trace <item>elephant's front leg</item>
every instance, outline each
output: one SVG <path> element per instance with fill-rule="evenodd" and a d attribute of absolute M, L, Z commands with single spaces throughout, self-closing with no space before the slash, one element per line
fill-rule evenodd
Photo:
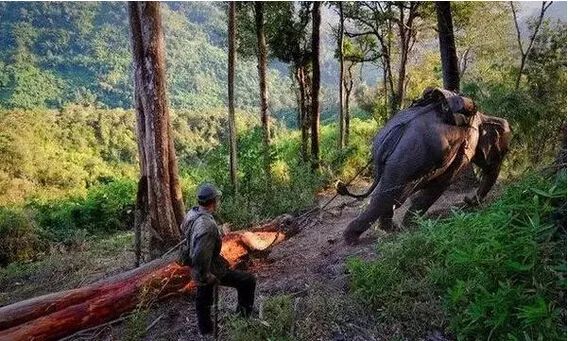
<path fill-rule="evenodd" d="M 425 214 L 430 207 L 438 200 L 445 190 L 449 184 L 445 183 L 436 183 L 429 186 L 423 189 L 415 196 L 411 200 L 411 204 L 403 219 L 403 226 L 409 226 L 413 218 L 417 215 L 421 215 Z"/>
<path fill-rule="evenodd" d="M 433 180 L 416 196 L 411 199 L 411 204 L 403 219 L 403 225 L 407 226 L 410 225 L 412 218 L 417 215 L 424 215 L 430 207 L 438 200 L 443 193 L 469 162 L 464 151 L 465 146 L 462 144 L 453 162 L 449 166 L 446 171 L 437 178 Z"/>
<path fill-rule="evenodd" d="M 344 232 L 344 238 L 346 243 L 350 245 L 356 244 L 360 235 L 372 226 L 373 223 L 380 219 L 381 228 L 388 231 L 393 229 L 393 208 L 396 201 L 400 196 L 404 189 L 405 185 L 392 186 L 386 187 L 382 181 L 372 193 L 370 203 L 354 220 L 350 222 L 347 228 Z"/>

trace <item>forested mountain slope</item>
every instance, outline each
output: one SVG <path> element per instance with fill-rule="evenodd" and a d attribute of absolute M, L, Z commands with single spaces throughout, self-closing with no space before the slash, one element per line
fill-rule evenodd
<path fill-rule="evenodd" d="M 66 103 L 87 103 L 110 108 L 129 108 L 132 104 L 131 56 L 128 26 L 127 6 L 123 2 L 61 3 L 44 3 L 0 2 L 0 74 L 0 102 L 3 107 L 12 108 L 58 107 Z M 172 107 L 194 109 L 221 106 L 226 104 L 227 68 L 225 5 L 219 3 L 169 3 L 163 9 L 163 22 L 165 26 L 169 99 Z M 237 65 L 236 92 L 237 106 L 242 108 L 257 106 L 258 79 L 255 59 L 240 59 Z M 290 90 L 289 78 L 274 69 L 269 74 L 270 107 L 274 112 L 293 106 L 294 96 Z"/>

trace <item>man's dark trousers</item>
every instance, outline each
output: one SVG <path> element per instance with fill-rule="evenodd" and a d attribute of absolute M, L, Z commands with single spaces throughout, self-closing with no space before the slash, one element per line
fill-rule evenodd
<path fill-rule="evenodd" d="M 256 284 L 256 278 L 251 274 L 246 272 L 228 269 L 219 279 L 219 285 L 236 288 L 238 295 L 238 303 L 237 312 L 245 316 L 249 316 L 252 311 L 254 300 L 254 296 Z M 196 298 L 196 310 L 199 330 L 201 334 L 208 334 L 213 332 L 213 323 L 211 319 L 211 308 L 214 298 L 214 283 L 207 285 L 202 285 L 198 286 Z"/>

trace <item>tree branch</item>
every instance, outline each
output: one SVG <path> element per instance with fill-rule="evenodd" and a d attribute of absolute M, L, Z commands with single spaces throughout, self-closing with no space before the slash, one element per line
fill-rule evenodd
<path fill-rule="evenodd" d="M 510 5 L 512 12 L 514 20 L 516 30 L 517 34 L 517 39 L 520 50 L 522 55 L 524 55 L 524 49 L 522 45 L 520 30 L 518 23 L 516 12 L 513 1 L 510 1 Z"/>

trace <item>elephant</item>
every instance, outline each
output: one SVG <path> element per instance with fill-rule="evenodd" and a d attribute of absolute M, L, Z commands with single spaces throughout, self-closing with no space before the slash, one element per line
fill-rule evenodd
<path fill-rule="evenodd" d="M 424 214 L 442 194 L 468 164 L 473 163 L 481 169 L 481 179 L 474 198 L 464 198 L 464 202 L 472 204 L 483 200 L 497 180 L 503 160 L 508 151 L 512 133 L 507 120 L 479 112 L 471 99 L 440 89 L 427 89 L 422 99 L 393 116 L 375 136 L 372 146 L 372 163 L 374 167 L 374 181 L 365 194 L 352 194 L 343 183 L 339 183 L 337 189 L 338 194 L 361 198 L 371 195 L 369 205 L 350 223 L 343 234 L 346 244 L 356 244 L 359 236 L 378 219 L 383 230 L 392 230 L 394 209 L 399 208 L 412 194 L 411 205 L 403 221 L 416 214 Z"/>

